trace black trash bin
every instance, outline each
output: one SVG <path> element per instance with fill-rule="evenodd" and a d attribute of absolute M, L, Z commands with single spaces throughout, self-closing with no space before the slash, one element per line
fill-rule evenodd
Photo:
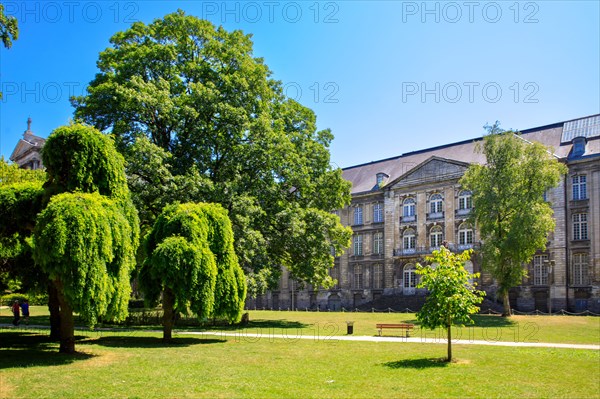
<path fill-rule="evenodd" d="M 352 321 L 346 321 L 347 325 L 347 335 L 352 335 L 353 333 L 353 326 L 354 322 Z"/>

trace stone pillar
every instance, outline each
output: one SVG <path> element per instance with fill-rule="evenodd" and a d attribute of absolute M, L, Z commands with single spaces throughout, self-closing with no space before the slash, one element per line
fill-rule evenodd
<path fill-rule="evenodd" d="M 416 204 L 417 226 L 417 239 L 416 243 L 417 247 L 427 247 L 426 215 L 427 216 L 427 192 L 418 192 L 416 196 Z"/>

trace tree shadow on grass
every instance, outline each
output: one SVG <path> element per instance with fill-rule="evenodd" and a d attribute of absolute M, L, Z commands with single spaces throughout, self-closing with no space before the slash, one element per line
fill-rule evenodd
<path fill-rule="evenodd" d="M 397 369 L 410 368 L 414 369 L 437 368 L 441 368 L 446 367 L 450 364 L 443 358 L 425 358 L 421 359 L 408 359 L 397 361 L 383 363 L 383 366 L 393 369 Z"/>
<path fill-rule="evenodd" d="M 208 329 L 215 330 L 231 331 L 249 329 L 299 329 L 309 327 L 309 325 L 301 322 L 296 321 L 280 320 L 275 320 L 258 319 L 250 321 L 246 324 L 231 325 L 223 326 L 212 326 L 208 325 L 204 326 Z"/>
<path fill-rule="evenodd" d="M 80 342 L 83 344 L 90 344 L 108 347 L 129 348 L 160 348 L 183 347 L 198 345 L 223 343 L 227 342 L 226 340 L 209 338 L 176 337 L 165 343 L 161 337 L 135 336 L 104 336 L 99 338 L 90 339 Z"/>
<path fill-rule="evenodd" d="M 48 335 L 32 333 L 34 332 L 13 331 L 0 333 L 0 344 L 1 354 L 0 369 L 29 367 L 34 366 L 56 366 L 70 364 L 82 360 L 87 360 L 95 355 L 83 353 L 77 353 L 70 355 L 58 353 L 58 344 L 50 339 Z"/>
<path fill-rule="evenodd" d="M 472 318 L 475 324 L 471 326 L 478 327 L 505 327 L 515 325 L 517 322 L 507 317 L 503 317 L 499 315 L 473 315 Z"/>

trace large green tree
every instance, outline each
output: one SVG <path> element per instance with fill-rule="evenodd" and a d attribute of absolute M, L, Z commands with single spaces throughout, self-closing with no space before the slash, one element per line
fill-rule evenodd
<path fill-rule="evenodd" d="M 479 277 L 479 273 L 471 274 L 464 267 L 466 261 L 470 259 L 472 251 L 466 251 L 461 254 L 455 254 L 442 246 L 439 251 L 435 251 L 426 259 L 429 265 L 423 266 L 418 263 L 416 273 L 420 275 L 420 280 L 418 288 L 426 288 L 428 292 L 425 304 L 417 314 L 417 320 L 421 323 L 422 327 L 430 329 L 443 328 L 447 331 L 447 362 L 452 361 L 452 325 L 459 325 L 472 324 L 471 315 L 477 313 L 479 309 L 478 305 L 482 302 L 485 293 L 475 289 L 476 284 L 473 280 Z"/>
<path fill-rule="evenodd" d="M 0 289 L 5 288 L 8 281 L 18 281 L 20 288 L 23 292 L 39 292 L 48 291 L 50 301 L 49 305 L 51 316 L 51 338 L 56 340 L 60 338 L 57 309 L 53 305 L 55 297 L 52 287 L 48 282 L 47 275 L 34 265 L 30 240 L 36 221 L 37 215 L 45 205 L 43 184 L 46 179 L 45 171 L 21 169 L 17 164 L 8 164 L 2 157 L 0 159 Z"/>
<path fill-rule="evenodd" d="M 159 216 L 146 240 L 147 251 L 148 255 L 140 273 L 140 283 L 148 304 L 155 304 L 162 292 L 163 314 L 163 338 L 170 341 L 174 321 L 175 313 L 186 313 L 190 310 L 201 319 L 213 316 L 222 317 L 231 322 L 239 322 L 243 310 L 246 293 L 246 283 L 233 247 L 234 240 L 230 221 L 225 210 L 219 204 L 199 204 L 189 203 L 168 205 Z"/>
<path fill-rule="evenodd" d="M 121 150 L 127 158 L 131 189 L 145 226 L 150 227 L 164 204 L 171 202 L 175 192 L 180 202 L 203 202 L 218 203 L 228 210 L 233 226 L 236 250 L 240 263 L 249 274 L 249 281 L 263 280 L 269 276 L 275 281 L 282 264 L 299 278 L 315 285 L 329 286 L 332 282 L 326 270 L 333 265 L 332 246 L 340 254 L 349 244 L 351 234 L 330 211 L 345 207 L 350 202 L 349 183 L 342 178 L 341 170 L 330 166 L 329 147 L 333 137 L 329 130 L 317 131 L 315 114 L 311 110 L 284 96 L 281 82 L 271 79 L 271 72 L 261 58 L 254 57 L 250 36 L 238 31 L 229 31 L 179 11 L 149 24 L 135 23 L 127 30 L 111 37 L 112 46 L 99 54 L 99 72 L 89 86 L 87 95 L 72 99 L 76 117 L 114 135 Z"/>
<path fill-rule="evenodd" d="M 472 217 L 477 225 L 482 241 L 481 249 L 483 268 L 491 273 L 498 285 L 498 293 L 503 298 L 504 315 L 511 316 L 509 289 L 521 283 L 527 272 L 524 265 L 530 262 L 536 251 L 545 250 L 549 232 L 554 231 L 555 223 L 550 204 L 544 200 L 544 193 L 559 184 L 561 178 L 566 172 L 566 167 L 558 161 L 551 151 L 540 143 L 530 142 L 521 138 L 515 131 L 501 131 L 497 122 L 492 126 L 486 126 L 488 132 L 478 150 L 486 156 L 486 165 L 472 164 L 460 181 L 464 188 L 473 191 L 473 210 Z"/>
<path fill-rule="evenodd" d="M 131 201 L 126 181 L 123 157 L 116 151 L 110 138 L 91 127 L 77 124 L 55 129 L 46 142 L 42 155 L 48 178 L 44 186 L 44 195 L 50 202 L 37 218 L 33 238 L 33 255 L 36 262 L 48 276 L 56 290 L 60 314 L 60 352 L 71 353 L 75 351 L 74 338 L 73 311 L 78 312 L 92 327 L 100 317 L 109 320 L 121 320 L 127 315 L 127 305 L 131 290 L 130 274 L 135 265 L 135 253 L 139 239 L 139 222 L 136 211 Z"/>

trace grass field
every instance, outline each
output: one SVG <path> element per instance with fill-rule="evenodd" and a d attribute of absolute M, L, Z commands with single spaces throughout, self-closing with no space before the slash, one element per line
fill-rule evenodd
<path fill-rule="evenodd" d="M 600 344 L 600 317 L 588 316 L 514 316 L 509 319 L 494 315 L 477 315 L 473 326 L 459 327 L 453 332 L 454 339 L 517 342 L 543 342 L 585 344 Z M 346 321 L 353 321 L 354 335 L 372 336 L 377 334 L 375 323 L 398 323 L 402 322 L 417 323 L 415 314 L 406 313 L 310 312 L 250 311 L 250 323 L 246 326 L 197 327 L 181 326 L 180 329 L 237 331 L 241 334 L 249 333 L 266 335 L 284 334 L 292 338 L 299 335 L 313 335 L 324 337 L 346 335 L 347 329 Z M 30 324 L 49 324 L 47 307 L 31 307 Z M 417 326 L 412 335 L 418 337 L 445 337 L 445 333 L 441 331 L 422 330 Z M 9 309 L 0 309 L 0 324 L 9 324 L 12 319 Z M 383 334 L 392 336 L 401 334 L 399 330 L 386 330 Z M 140 329 L 161 329 L 160 325 L 139 327 Z M 134 329 L 138 327 L 127 326 Z"/>
<path fill-rule="evenodd" d="M 0 330 L 0 398 L 130 398 L 301 397 L 318 398 L 339 397 L 368 398 L 437 397 L 600 398 L 600 351 L 586 350 L 477 346 L 454 344 L 454 351 L 457 363 L 447 364 L 439 361 L 445 354 L 445 346 L 425 343 L 349 342 L 326 339 L 331 335 L 343 335 L 346 331 L 346 320 L 355 320 L 355 335 L 376 335 L 375 322 L 413 321 L 415 315 L 401 314 L 275 312 L 253 312 L 251 324 L 236 337 L 201 337 L 177 334 L 174 344 L 162 344 L 159 333 L 135 330 L 117 332 L 95 331 L 78 331 L 77 356 L 68 356 L 57 354 L 57 344 L 48 341 L 47 332 L 8 328 Z M 545 342 L 600 343 L 600 317 L 514 317 L 509 321 L 493 316 L 479 316 L 472 334 L 495 334 L 513 340 L 515 331 L 536 332 L 527 338 Z M 271 339 L 268 332 L 288 334 L 289 339 Z M 262 338 L 244 337 L 244 331 L 261 332 Z M 293 338 L 299 335 L 316 335 L 321 339 L 301 340 Z M 0 317 L 0 324 L 9 320 L 4 309 Z"/>

